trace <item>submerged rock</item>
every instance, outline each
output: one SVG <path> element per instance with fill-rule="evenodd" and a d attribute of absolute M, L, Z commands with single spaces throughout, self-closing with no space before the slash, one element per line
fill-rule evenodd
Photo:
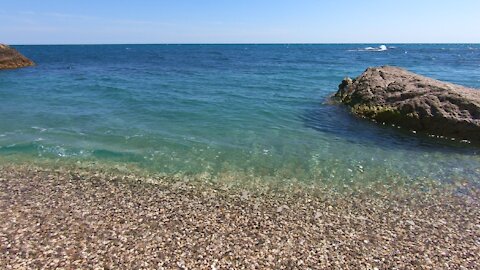
<path fill-rule="evenodd" d="M 352 112 L 356 115 L 384 123 L 396 125 L 416 131 L 421 131 L 433 135 L 480 142 L 480 90 L 444 82 L 422 76 L 397 67 L 387 66 L 369 68 L 356 79 L 345 78 L 339 86 L 338 91 L 333 98 L 352 108 Z"/>
<path fill-rule="evenodd" d="M 16 50 L 8 46 L 9 45 L 0 44 L 0 70 L 3 69 L 12 69 L 30 66 L 34 66 L 34 62 L 30 60 L 21 54 Z"/>

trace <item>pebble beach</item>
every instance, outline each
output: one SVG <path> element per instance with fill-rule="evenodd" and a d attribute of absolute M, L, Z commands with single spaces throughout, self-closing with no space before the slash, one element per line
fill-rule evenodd
<path fill-rule="evenodd" d="M 0 239 L 0 270 L 35 269 L 131 269 L 218 270 L 222 269 L 429 270 L 480 270 L 480 56 L 479 1 L 435 1 L 401 1 L 329 1 L 147 1 L 45 1 L 4 1 L 0 8 Z"/>
<path fill-rule="evenodd" d="M 150 177 L 80 168 L 53 168 L 24 165 L 3 165 L 0 171 L 0 269 L 480 269 L 480 209 L 478 188 L 463 183 L 447 185 L 409 185 L 362 190 L 358 189 L 334 193 L 326 189 L 291 188 L 288 193 L 262 189 L 228 188 L 221 184 L 175 181 L 166 177 Z"/>

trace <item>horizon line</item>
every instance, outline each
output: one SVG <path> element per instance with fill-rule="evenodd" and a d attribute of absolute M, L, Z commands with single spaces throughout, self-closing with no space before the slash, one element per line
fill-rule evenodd
<path fill-rule="evenodd" d="M 480 45 L 480 42 L 387 42 L 383 43 L 375 42 L 311 42 L 261 42 L 258 43 L 254 42 L 237 42 L 239 43 L 231 42 L 224 42 L 212 43 L 208 42 L 204 43 L 193 43 L 185 42 L 173 43 L 162 42 L 158 43 L 3 43 L 13 46 L 64 46 L 87 45 L 85 46 L 94 45 L 355 45 L 359 44 L 372 45 L 376 44 L 383 45 L 385 44 L 390 45 L 398 44 L 409 45 L 428 45 L 443 44 L 447 45 L 449 44 L 453 45 L 457 44 L 459 45 L 463 44 L 468 45 Z"/>

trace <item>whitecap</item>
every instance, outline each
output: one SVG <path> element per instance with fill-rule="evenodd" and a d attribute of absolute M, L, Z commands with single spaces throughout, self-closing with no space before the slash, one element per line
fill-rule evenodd
<path fill-rule="evenodd" d="M 378 47 L 367 47 L 363 50 L 368 51 L 374 51 L 378 52 L 385 51 L 388 49 L 386 45 L 381 45 Z"/>
<path fill-rule="evenodd" d="M 349 51 L 353 51 L 366 52 L 364 51 L 373 52 L 378 52 L 387 51 L 388 49 L 389 48 L 385 45 L 381 45 L 378 47 L 366 47 L 361 49 L 353 50 L 347 50 Z"/>
<path fill-rule="evenodd" d="M 40 131 L 38 132 L 43 132 L 47 130 L 48 129 L 40 127 L 34 126 L 33 126 L 30 128 Z"/>

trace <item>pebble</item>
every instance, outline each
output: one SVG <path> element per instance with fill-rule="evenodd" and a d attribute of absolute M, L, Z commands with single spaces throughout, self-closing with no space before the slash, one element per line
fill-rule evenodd
<path fill-rule="evenodd" d="M 124 177 L 97 171 L 93 173 L 86 168 L 78 171 L 3 165 L 0 171 L 0 262 L 0 269 L 199 269 L 420 269 L 480 269 L 479 191 L 475 189 L 465 192 L 468 187 L 462 186 L 462 194 L 429 187 L 430 192 L 415 186 L 395 187 L 375 190 L 374 194 L 361 190 L 353 190 L 343 195 L 324 189 L 312 195 L 311 190 L 277 193 L 246 189 L 236 190 L 210 184 L 196 185 L 184 182 L 180 184 L 166 180 L 155 183 L 154 179 L 131 175 Z"/>

